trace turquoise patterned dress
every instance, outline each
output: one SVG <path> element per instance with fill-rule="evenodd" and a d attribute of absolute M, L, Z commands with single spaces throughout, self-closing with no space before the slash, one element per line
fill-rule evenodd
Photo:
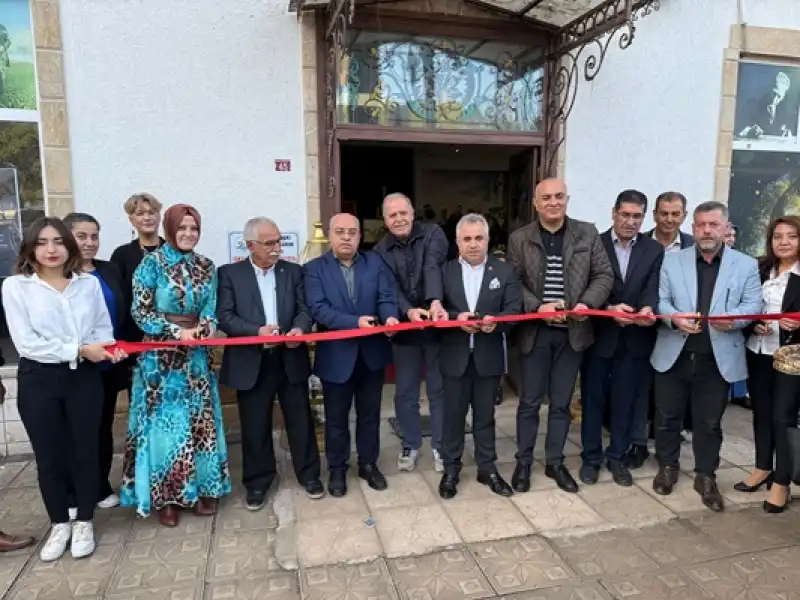
<path fill-rule="evenodd" d="M 134 373 L 124 460 L 121 500 L 123 506 L 135 506 L 142 517 L 169 504 L 184 507 L 194 506 L 200 498 L 219 498 L 231 492 L 231 483 L 217 379 L 211 368 L 212 360 L 210 347 L 176 347 L 145 352 L 139 355 Z M 167 319 L 165 315 L 185 315 L 198 317 L 207 334 L 216 328 L 216 270 L 212 261 L 193 252 L 183 253 L 166 244 L 145 257 L 133 275 L 132 316 L 145 335 L 145 340 L 177 340 L 181 329 Z"/>

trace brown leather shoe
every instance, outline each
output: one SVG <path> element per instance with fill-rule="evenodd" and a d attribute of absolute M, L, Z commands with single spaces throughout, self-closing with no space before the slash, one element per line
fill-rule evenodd
<path fill-rule="evenodd" d="M 200 498 L 195 506 L 195 513 L 197 516 L 206 517 L 213 516 L 216 511 L 216 503 L 214 499 L 208 498 Z"/>
<path fill-rule="evenodd" d="M 12 535 L 0 532 L 0 553 L 16 551 L 32 545 L 36 542 L 33 537 Z"/>
<path fill-rule="evenodd" d="M 168 505 L 158 511 L 158 516 L 160 524 L 165 527 L 172 528 L 177 527 L 179 523 L 179 515 L 175 505 Z"/>
<path fill-rule="evenodd" d="M 679 471 L 675 466 L 664 465 L 659 467 L 659 470 L 653 481 L 653 488 L 656 493 L 660 495 L 670 495 L 678 479 Z"/>
<path fill-rule="evenodd" d="M 711 510 L 716 512 L 720 512 L 724 510 L 724 501 L 723 497 L 719 491 L 716 482 L 714 478 L 710 476 L 701 474 L 695 475 L 694 487 L 695 491 L 699 494 L 704 505 Z"/>

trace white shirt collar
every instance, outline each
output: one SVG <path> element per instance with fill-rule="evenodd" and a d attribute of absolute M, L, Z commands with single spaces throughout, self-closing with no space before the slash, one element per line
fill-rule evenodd
<path fill-rule="evenodd" d="M 674 240 L 668 245 L 663 249 L 668 250 L 676 246 L 681 246 L 681 233 L 682 232 L 678 231 Z M 660 243 L 657 237 L 656 231 L 654 228 L 652 235 L 652 239 Z"/>
<path fill-rule="evenodd" d="M 620 239 L 612 227 L 611 232 L 611 238 L 613 243 L 618 244 L 622 247 L 620 243 Z M 629 248 L 633 246 L 638 238 L 639 234 L 637 234 L 630 240 L 629 244 L 625 248 Z"/>
<path fill-rule="evenodd" d="M 458 260 L 461 265 L 469 268 L 475 270 L 485 267 L 486 264 L 489 257 L 485 257 L 483 261 L 479 264 L 474 266 L 469 263 L 460 256 L 459 256 Z"/>
<path fill-rule="evenodd" d="M 276 263 L 267 269 L 263 269 L 254 263 L 251 256 L 248 260 L 249 260 L 257 275 L 267 276 L 270 272 L 274 272 Z"/>

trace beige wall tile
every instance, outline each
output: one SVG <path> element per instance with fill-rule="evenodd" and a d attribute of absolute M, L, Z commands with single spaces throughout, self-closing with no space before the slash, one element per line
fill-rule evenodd
<path fill-rule="evenodd" d="M 64 147 L 69 147 L 69 138 L 67 114 L 65 101 L 42 101 L 40 104 L 40 112 L 45 146 Z"/>
<path fill-rule="evenodd" d="M 729 132 L 724 133 L 720 133 L 718 137 L 717 156 L 717 166 L 730 168 L 732 157 L 732 147 L 733 135 Z"/>
<path fill-rule="evenodd" d="M 730 167 L 718 167 L 715 171 L 714 194 L 716 200 L 727 204 L 730 190 L 730 181 L 731 171 Z"/>
<path fill-rule="evenodd" d="M 314 224 L 320 221 L 321 217 L 320 202 L 319 196 L 309 196 L 307 200 L 308 238 L 306 239 L 311 239 L 314 231 Z"/>
<path fill-rule="evenodd" d="M 793 58 L 800 58 L 800 30 L 777 29 L 773 28 L 747 27 L 742 40 L 742 47 L 744 51 L 750 53 Z"/>
<path fill-rule="evenodd" d="M 53 148 L 45 147 L 44 153 L 46 180 L 48 194 L 72 194 L 71 177 L 71 159 L 69 150 L 61 148 Z"/>
<path fill-rule="evenodd" d="M 719 127 L 721 132 L 732 132 L 733 130 L 735 113 L 735 97 L 727 96 L 722 98 L 721 103 L 720 122 Z"/>
<path fill-rule="evenodd" d="M 304 110 L 314 111 L 317 110 L 318 101 L 317 92 L 317 70 L 312 68 L 304 68 L 302 73 L 303 89 L 303 106 Z"/>
<path fill-rule="evenodd" d="M 61 35 L 59 3 L 49 0 L 34 0 L 32 8 L 35 44 L 37 48 L 61 49 L 62 45 Z"/>
<path fill-rule="evenodd" d="M 305 143 L 306 156 L 315 156 L 319 155 L 319 139 L 318 134 L 319 130 L 318 115 L 317 111 L 304 111 Z"/>
<path fill-rule="evenodd" d="M 65 88 L 63 66 L 63 56 L 60 51 L 48 50 L 41 50 L 37 49 L 36 56 L 40 98 L 45 99 L 63 99 L 65 96 Z"/>
<path fill-rule="evenodd" d="M 316 41 L 316 23 L 313 13 L 304 13 L 301 22 L 301 33 L 302 65 L 303 68 L 316 68 L 317 57 L 316 54 L 317 50 Z"/>
<path fill-rule="evenodd" d="M 48 195 L 46 213 L 50 216 L 54 216 L 62 218 L 75 210 L 74 197 L 70 194 L 55 194 L 51 193 Z"/>
<path fill-rule="evenodd" d="M 732 60 L 725 60 L 723 66 L 723 71 L 722 92 L 723 96 L 734 96 L 737 94 L 738 74 L 738 69 L 739 65 L 738 61 Z"/>
<path fill-rule="evenodd" d="M 306 161 L 307 194 L 308 197 L 317 197 L 320 195 L 319 166 L 318 157 L 314 156 L 307 156 Z"/>
<path fill-rule="evenodd" d="M 731 48 L 726 48 L 724 51 L 724 60 L 732 60 L 737 61 L 741 58 L 741 53 L 739 49 Z"/>

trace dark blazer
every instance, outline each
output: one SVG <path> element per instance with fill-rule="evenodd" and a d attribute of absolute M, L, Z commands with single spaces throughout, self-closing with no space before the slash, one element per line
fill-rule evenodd
<path fill-rule="evenodd" d="M 522 309 L 522 297 L 520 283 L 512 267 L 494 256 L 488 256 L 475 312 L 482 316 L 499 316 L 519 314 Z M 480 332 L 474 335 L 474 346 L 472 353 L 478 375 L 483 377 L 502 376 L 505 370 L 505 363 L 503 343 L 503 333 L 510 330 L 510 324 L 498 324 L 494 332 L 488 334 Z M 449 377 L 462 377 L 467 367 L 470 355 L 470 335 L 459 328 L 442 329 L 441 338 L 440 368 L 443 375 Z M 470 312 L 463 283 L 462 266 L 457 258 L 448 262 L 443 269 L 444 296 L 443 305 L 450 319 L 456 319 L 461 312 Z"/>
<path fill-rule="evenodd" d="M 250 260 L 244 260 L 239 262 L 222 266 L 218 271 L 217 316 L 220 330 L 231 337 L 257 336 L 260 326 L 267 324 L 254 268 Z M 302 268 L 296 264 L 280 260 L 275 265 L 276 296 L 279 332 L 286 333 L 295 327 L 308 334 L 312 327 L 311 313 L 306 305 Z M 220 372 L 220 382 L 236 390 L 248 390 L 254 388 L 261 366 L 262 346 L 258 345 L 230 346 L 225 349 Z M 290 384 L 304 383 L 310 375 L 310 362 L 307 344 L 301 344 L 295 348 L 289 348 L 283 345 L 277 347 L 283 361 L 286 377 Z"/>
<path fill-rule="evenodd" d="M 679 230 L 680 244 L 681 250 L 694 245 L 695 243 L 693 236 L 689 234 Z M 652 239 L 655 229 L 654 228 L 642 234 L 645 236 Z M 663 245 L 662 248 L 663 251 Z"/>
<path fill-rule="evenodd" d="M 144 255 L 138 239 L 115 248 L 109 260 L 117 267 L 121 278 L 125 309 L 124 311 L 125 319 L 121 326 L 121 339 L 128 341 L 142 341 L 143 334 L 136 324 L 131 314 L 131 307 L 133 299 L 132 288 L 132 277 Z M 159 237 L 159 246 L 163 245 L 164 240 Z"/>
<path fill-rule="evenodd" d="M 355 301 L 350 299 L 341 267 L 331 251 L 304 265 L 304 278 L 307 303 L 319 330 L 338 330 L 357 329 L 360 316 L 375 316 L 382 325 L 390 317 L 398 318 L 398 309 L 394 282 L 383 260 L 373 252 L 359 253 L 353 265 L 355 278 Z M 324 381 L 335 383 L 345 383 L 352 375 L 359 352 L 369 369 L 373 371 L 382 369 L 392 361 L 391 349 L 388 338 L 384 335 L 373 335 L 359 338 L 319 343 L 316 347 L 314 373 Z"/>
<path fill-rule="evenodd" d="M 592 310 L 604 306 L 613 284 L 613 272 L 596 228 L 593 224 L 568 217 L 565 222 L 563 247 L 564 283 L 567 309 L 582 302 Z M 522 285 L 523 311 L 527 313 L 536 312 L 542 304 L 547 258 L 542 239 L 540 225 L 538 220 L 515 231 L 510 235 L 507 260 L 515 269 Z M 568 325 L 570 345 L 577 351 L 584 351 L 594 342 L 593 319 L 578 321 L 570 319 Z M 532 350 L 538 328 L 543 325 L 536 321 L 521 323 L 513 333 L 519 339 L 521 352 L 526 355 Z"/>
<path fill-rule="evenodd" d="M 94 259 L 93 264 L 97 273 L 111 290 L 114 298 L 116 315 L 112 324 L 115 336 L 121 340 L 125 340 L 125 325 L 130 319 L 130 303 L 125 293 L 125 288 L 123 280 L 117 265 L 109 261 Z M 128 386 L 129 376 L 128 370 L 133 360 L 130 360 L 111 365 L 107 368 L 113 373 L 114 384 L 118 391 L 124 389 Z"/>
<path fill-rule="evenodd" d="M 659 300 L 659 274 L 664 255 L 663 246 L 648 236 L 640 234 L 633 245 L 625 279 L 623 280 L 610 229 L 599 236 L 607 252 L 614 274 L 614 282 L 606 306 L 624 303 L 638 311 L 642 308 L 648 306 L 657 312 Z M 594 322 L 595 342 L 589 351 L 600 357 L 607 358 L 613 357 L 620 339 L 624 339 L 626 352 L 636 357 L 649 356 L 655 343 L 656 329 L 655 325 L 648 327 L 633 325 L 622 327 L 611 318 L 598 318 Z"/>

